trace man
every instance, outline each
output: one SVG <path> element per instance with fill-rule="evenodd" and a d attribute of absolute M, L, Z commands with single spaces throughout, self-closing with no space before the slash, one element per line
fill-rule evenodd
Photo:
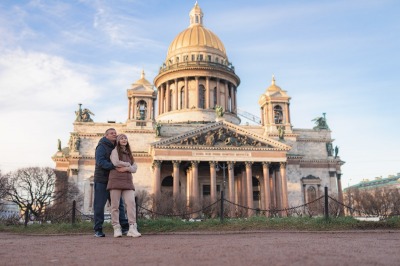
<path fill-rule="evenodd" d="M 104 220 L 104 211 L 105 205 L 110 196 L 109 191 L 106 189 L 110 170 L 115 169 L 122 172 L 127 171 L 126 167 L 120 168 L 115 168 L 113 164 L 111 163 L 110 158 L 111 153 L 115 146 L 117 135 L 117 131 L 113 128 L 107 129 L 103 138 L 101 138 L 96 148 L 95 155 L 95 161 L 96 161 L 94 177 L 94 225 L 95 237 L 105 237 L 102 228 Z M 125 214 L 125 207 L 121 198 L 119 209 L 119 219 L 123 235 L 127 233 L 129 229 L 129 224 Z"/>

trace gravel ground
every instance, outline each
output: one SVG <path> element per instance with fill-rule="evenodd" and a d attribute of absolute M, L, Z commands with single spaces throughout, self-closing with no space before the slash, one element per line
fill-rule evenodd
<path fill-rule="evenodd" d="M 353 265 L 400 265 L 400 231 L 354 231 L 332 232 L 295 232 L 264 231 L 260 232 L 240 232 L 206 233 L 202 232 L 144 235 L 140 238 L 113 238 L 110 233 L 104 238 L 96 238 L 91 235 L 56 235 L 48 236 L 26 235 L 19 235 L 7 233 L 0 233 L 0 265 Z"/>

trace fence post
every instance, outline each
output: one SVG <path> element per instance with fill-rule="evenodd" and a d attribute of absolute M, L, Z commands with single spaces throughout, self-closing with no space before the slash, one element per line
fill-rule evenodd
<path fill-rule="evenodd" d="M 138 215 L 139 214 L 138 207 L 138 200 L 137 202 L 138 197 L 136 195 L 135 197 L 135 210 L 136 214 L 135 212 L 136 218 L 136 223 L 137 225 Z"/>
<path fill-rule="evenodd" d="M 76 202 L 77 201 L 73 200 L 72 209 L 72 223 L 74 226 L 76 219 Z"/>
<path fill-rule="evenodd" d="M 324 198 L 325 214 L 325 219 L 329 219 L 328 201 L 328 188 L 326 185 L 324 188 L 325 193 Z"/>
<path fill-rule="evenodd" d="M 220 221 L 223 222 L 224 218 L 224 190 L 221 190 L 221 201 L 220 205 L 221 203 L 220 207 L 221 205 L 220 210 Z"/>

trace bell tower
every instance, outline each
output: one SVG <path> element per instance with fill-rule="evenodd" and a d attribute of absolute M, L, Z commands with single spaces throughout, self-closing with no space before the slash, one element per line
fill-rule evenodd
<path fill-rule="evenodd" d="M 154 109 L 156 97 L 156 93 L 153 88 L 153 86 L 150 82 L 145 79 L 145 74 L 142 70 L 141 78 L 132 84 L 130 89 L 127 90 L 127 94 L 129 106 L 128 107 L 128 122 L 134 123 L 136 126 L 147 127 L 153 127 L 154 117 L 155 112 Z"/>
<path fill-rule="evenodd" d="M 272 76 L 271 86 L 268 87 L 265 93 L 260 96 L 259 103 L 261 110 L 261 117 L 262 125 L 265 129 L 265 132 L 269 134 L 271 133 L 275 134 L 278 133 L 280 128 L 283 129 L 287 133 L 292 133 L 292 129 L 290 117 L 290 98 L 285 91 L 275 84 L 275 78 L 276 77 Z"/>

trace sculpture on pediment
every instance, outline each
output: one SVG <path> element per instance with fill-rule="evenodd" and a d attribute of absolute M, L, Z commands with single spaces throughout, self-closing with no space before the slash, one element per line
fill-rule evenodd
<path fill-rule="evenodd" d="M 326 145 L 328 156 L 333 156 L 333 146 L 331 142 L 327 143 L 326 144 Z"/>
<path fill-rule="evenodd" d="M 158 123 L 155 125 L 156 135 L 156 136 L 160 136 L 161 132 L 161 125 L 162 124 Z"/>
<path fill-rule="evenodd" d="M 320 129 L 318 130 L 324 129 L 329 130 L 329 126 L 328 128 L 326 117 L 325 118 L 326 113 L 323 113 L 323 117 L 318 117 L 312 120 L 313 121 L 315 121 L 316 126 L 312 129 L 316 130 L 314 129 Z"/>
<path fill-rule="evenodd" d="M 218 118 L 223 117 L 224 113 L 223 107 L 218 105 L 215 107 L 215 111 Z"/>
<path fill-rule="evenodd" d="M 81 141 L 79 136 L 78 135 L 75 139 L 74 146 L 74 151 L 77 152 L 79 151 L 80 144 L 80 140 Z"/>
<path fill-rule="evenodd" d="M 278 129 L 278 136 L 280 140 L 284 140 L 285 129 L 284 126 L 279 126 Z"/>
<path fill-rule="evenodd" d="M 214 133 L 213 134 L 210 130 L 208 133 L 207 131 L 207 134 L 205 138 L 206 139 L 205 143 L 206 142 L 205 144 L 209 146 L 214 146 L 215 142 L 215 138 Z"/>
<path fill-rule="evenodd" d="M 337 158 L 339 150 L 339 148 L 337 145 L 335 148 L 335 154 L 334 158 Z"/>
<path fill-rule="evenodd" d="M 94 115 L 94 113 L 93 113 L 88 109 L 86 108 L 82 110 L 81 106 L 83 105 L 79 103 L 79 107 L 77 111 L 75 111 L 76 117 L 75 122 L 93 122 L 93 119 L 91 119 L 91 115 L 95 116 Z"/>

